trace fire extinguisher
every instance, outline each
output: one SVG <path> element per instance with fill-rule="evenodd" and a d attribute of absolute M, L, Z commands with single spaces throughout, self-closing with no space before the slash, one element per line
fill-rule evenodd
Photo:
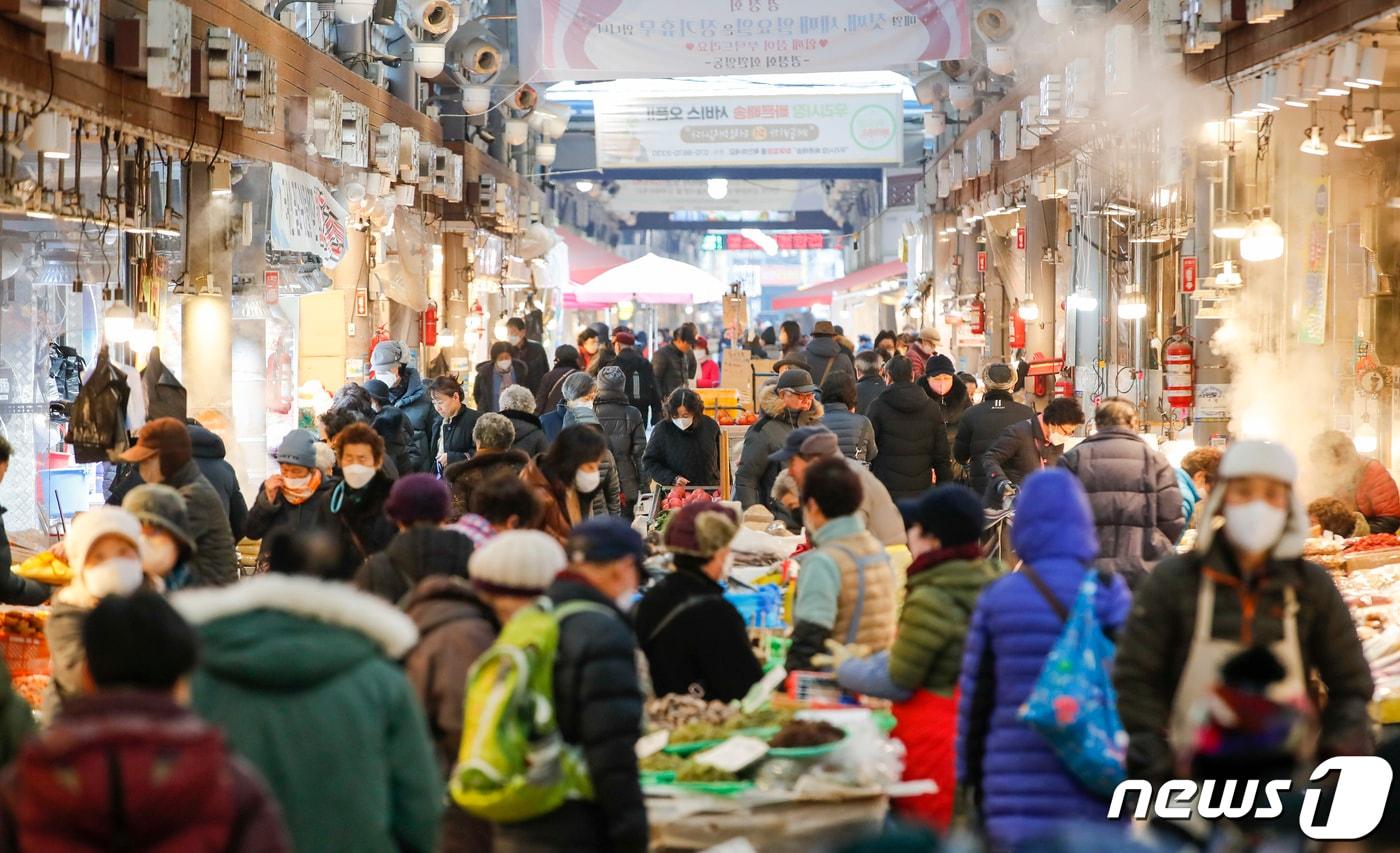
<path fill-rule="evenodd" d="M 1194 403 L 1194 342 L 1184 329 L 1178 329 L 1176 333 L 1166 340 L 1164 348 L 1164 389 L 1168 404 L 1174 408 L 1191 408 Z"/>
<path fill-rule="evenodd" d="M 1008 346 L 1012 349 L 1020 349 L 1025 347 L 1026 343 L 1026 322 L 1017 314 L 1013 314 L 1011 320 L 1011 327 L 1009 337 Z"/>
<path fill-rule="evenodd" d="M 376 328 L 374 336 L 369 340 L 369 353 L 372 354 L 376 346 L 380 343 L 391 340 L 386 326 L 381 325 Z"/>
<path fill-rule="evenodd" d="M 430 301 L 428 306 L 421 315 L 422 339 L 425 346 L 434 346 L 437 340 L 438 326 L 438 309 L 435 302 Z"/>
<path fill-rule="evenodd" d="M 980 297 L 971 302 L 969 308 L 969 332 L 973 335 L 979 335 L 984 334 L 985 326 L 985 305 Z"/>
<path fill-rule="evenodd" d="M 1063 376 L 1055 382 L 1055 397 L 1072 397 L 1075 395 L 1073 382 L 1067 377 Z"/>
<path fill-rule="evenodd" d="M 292 360 L 284 339 L 279 338 L 273 351 L 268 356 L 266 368 L 265 395 L 265 404 L 268 410 L 276 414 L 289 414 L 292 408 L 294 391 L 292 376 Z"/>

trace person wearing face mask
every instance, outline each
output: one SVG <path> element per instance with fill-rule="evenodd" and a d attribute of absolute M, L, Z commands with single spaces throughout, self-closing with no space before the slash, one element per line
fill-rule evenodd
<path fill-rule="evenodd" d="M 588 327 L 579 332 L 576 341 L 580 359 L 580 367 L 586 371 L 597 358 L 602 345 L 596 328 Z"/>
<path fill-rule="evenodd" d="M 144 484 L 134 489 L 123 499 L 122 508 L 136 516 L 142 526 L 141 558 L 144 573 L 147 579 L 168 593 L 188 586 L 189 578 L 188 560 L 197 552 L 196 544 L 190 535 L 185 502 L 178 492 L 168 486 Z"/>
<path fill-rule="evenodd" d="M 500 412 L 500 395 L 506 388 L 516 385 L 531 388 L 527 365 L 514 358 L 510 343 L 499 341 L 492 344 L 488 360 L 478 365 L 472 391 L 476 410 L 483 412 Z"/>
<path fill-rule="evenodd" d="M 599 429 L 589 426 L 574 426 L 563 430 L 546 453 L 534 459 L 521 473 L 520 478 L 533 489 L 542 507 L 534 528 L 554 535 L 562 544 L 574 526 L 591 517 L 609 515 L 604 484 L 604 460 L 608 453 L 607 442 Z"/>
<path fill-rule="evenodd" d="M 1301 557 L 1309 526 L 1306 511 L 1294 488 L 1299 469 L 1292 453 L 1278 443 L 1242 440 L 1228 447 L 1220 463 L 1217 482 L 1204 505 L 1195 551 L 1162 560 L 1138 589 L 1130 616 L 1119 640 L 1114 675 L 1121 719 L 1128 736 L 1127 774 L 1157 784 L 1174 775 L 1178 755 L 1190 748 L 1193 719 L 1189 711 L 1215 688 L 1222 663 L 1240 651 L 1255 646 L 1269 647 L 1287 674 L 1270 689 L 1270 699 L 1310 704 L 1319 693 L 1309 687 L 1315 677 L 1324 689 L 1316 757 L 1372 754 L 1375 745 L 1366 709 L 1375 685 L 1348 608 L 1326 570 Z"/>
<path fill-rule="evenodd" d="M 920 498 L 900 502 L 899 510 L 907 529 L 907 542 L 914 559 L 906 571 L 907 583 L 893 646 L 887 652 L 864 657 L 850 657 L 846 648 L 833 640 L 827 640 L 839 684 L 861 694 L 895 701 L 892 709 L 898 723 L 892 734 L 906 745 L 905 780 L 932 779 L 939 787 L 938 793 L 894 801 L 897 812 L 945 831 L 952 819 L 955 786 L 955 733 L 958 682 L 970 618 L 982 589 L 1005 573 L 1005 566 L 983 557 L 981 541 L 985 520 L 981 499 L 963 485 L 936 486 Z"/>
<path fill-rule="evenodd" d="M 388 403 L 406 413 L 414 432 L 414 439 L 418 445 L 418 458 L 426 462 L 431 458 L 428 451 L 430 426 L 433 412 L 426 385 L 421 374 L 407 363 L 407 355 L 404 345 L 397 341 L 382 341 L 374 347 L 370 360 L 374 378 L 379 379 L 388 385 Z"/>
<path fill-rule="evenodd" d="M 655 695 L 688 694 L 723 702 L 742 699 L 763 672 L 753 653 L 744 619 L 724 596 L 724 586 L 733 563 L 730 544 L 739 529 L 740 519 L 733 509 L 712 501 L 687 505 L 673 515 L 666 527 L 663 546 L 672 556 L 673 571 L 646 592 L 636 607 L 635 624 L 640 644 L 647 657 Z"/>
<path fill-rule="evenodd" d="M 293 430 L 284 437 L 274 456 L 280 471 L 265 480 L 249 513 L 246 526 L 248 537 L 261 541 L 256 563 L 258 574 L 268 571 L 269 532 L 278 529 L 306 530 L 318 524 L 330 491 L 330 478 L 321 471 L 318 463 L 315 436 L 307 430 Z"/>
<path fill-rule="evenodd" d="M 519 317 L 511 317 L 507 322 L 506 340 L 509 344 L 512 360 L 523 366 L 524 384 L 535 394 L 539 393 L 541 380 L 549 370 L 548 355 L 541 344 L 528 338 L 524 320 Z"/>
<path fill-rule="evenodd" d="M 1005 428 L 982 456 L 982 464 L 987 483 L 987 492 L 984 499 L 988 506 L 1000 506 L 1010 486 L 1019 486 L 1031 473 L 1057 464 L 1069 439 L 1085 421 L 1085 415 L 1077 399 L 1070 397 L 1059 397 L 1050 401 L 1042 413 L 1028 420 L 1015 423 Z"/>
<path fill-rule="evenodd" d="M 82 692 L 82 673 L 85 659 L 82 643 L 82 625 L 86 616 L 100 600 L 110 595 L 128 595 L 142 586 L 144 579 L 141 550 L 142 533 L 141 524 L 133 514 L 121 508 L 104 506 L 81 513 L 74 517 L 63 543 L 68 561 L 75 575 L 74 581 L 56 594 L 45 629 L 52 665 L 52 690 L 44 705 L 50 711 Z"/>
<path fill-rule="evenodd" d="M 720 383 L 720 365 L 711 357 L 708 340 L 703 336 L 697 336 L 694 354 L 698 364 L 698 372 L 696 376 L 696 388 L 718 388 Z"/>
<path fill-rule="evenodd" d="M 761 417 L 745 431 L 742 454 L 735 473 L 735 497 L 745 509 L 756 504 L 765 504 L 778 518 L 786 514 L 786 509 L 771 498 L 772 488 L 781 471 L 781 464 L 770 461 L 771 455 L 782 449 L 790 433 L 798 427 L 820 425 L 825 409 L 815 398 L 818 389 L 808 371 L 798 366 L 781 372 L 775 384 L 766 384 L 759 389 L 757 404 Z"/>
<path fill-rule="evenodd" d="M 714 485 L 719 483 L 719 446 L 721 431 L 716 421 L 705 414 L 704 402 L 697 393 L 688 389 L 677 389 L 666 403 L 667 418 L 653 429 L 642 459 L 643 482 L 653 481 L 664 486 Z"/>
<path fill-rule="evenodd" d="M 464 405 L 462 386 L 453 376 L 447 375 L 435 378 L 430 387 L 430 394 L 435 411 L 432 433 L 431 449 L 433 456 L 435 474 L 441 478 L 449 466 L 467 460 L 476 450 L 472 434 L 481 413 Z"/>
<path fill-rule="evenodd" d="M 642 484 L 641 479 L 642 462 L 647 443 L 644 417 L 629 403 L 624 391 L 625 375 L 621 369 L 613 365 L 602 369 L 597 376 L 598 389 L 594 409 L 604 433 L 608 439 L 612 455 L 617 467 L 624 503 L 624 516 L 630 517 L 638 500 Z"/>
<path fill-rule="evenodd" d="M 361 565 L 371 556 L 384 550 L 398 532 L 386 514 L 385 507 L 394 479 L 383 470 L 384 452 L 383 439 L 366 423 L 353 423 L 337 434 L 333 444 L 341 474 L 331 485 L 329 495 L 319 505 L 317 525 L 336 538 L 339 548 L 339 560 L 326 579 L 349 581 Z"/>
<path fill-rule="evenodd" d="M 641 734 L 644 699 L 637 670 L 637 641 L 617 602 L 630 602 L 638 587 L 646 548 L 641 536 L 619 519 L 599 518 L 579 524 L 564 546 L 570 565 L 549 584 L 545 595 L 555 607 L 574 601 L 590 606 L 561 622 L 553 673 L 553 686 L 557 725 L 563 741 L 581 752 L 595 795 L 590 799 L 569 799 L 552 812 L 524 821 L 496 826 L 498 849 L 521 851 L 578 851 L 582 853 L 642 853 L 648 849 L 647 813 L 639 780 L 635 744 Z"/>

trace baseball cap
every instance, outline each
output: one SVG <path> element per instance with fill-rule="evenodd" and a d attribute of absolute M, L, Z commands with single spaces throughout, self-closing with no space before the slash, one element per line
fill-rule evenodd
<path fill-rule="evenodd" d="M 631 555 L 639 564 L 646 558 L 646 546 L 641 536 L 627 524 L 618 518 L 609 516 L 591 518 L 574 526 L 565 548 L 571 560 L 576 562 L 605 563 Z"/>
<path fill-rule="evenodd" d="M 782 373 L 777 382 L 777 390 L 781 392 L 785 390 L 797 393 L 814 393 L 818 390 L 812 379 L 811 373 L 804 369 L 793 369 Z"/>
<path fill-rule="evenodd" d="M 806 426 L 790 431 L 783 447 L 769 456 L 769 462 L 781 463 L 786 462 L 796 455 L 825 457 L 839 455 L 839 440 L 834 432 L 823 426 Z"/>
<path fill-rule="evenodd" d="M 144 425 L 138 433 L 138 442 L 119 456 L 122 461 L 139 463 L 154 456 L 168 453 L 178 457 L 182 452 L 186 460 L 192 455 L 192 443 L 186 425 L 179 420 L 167 417 L 154 420 Z"/>

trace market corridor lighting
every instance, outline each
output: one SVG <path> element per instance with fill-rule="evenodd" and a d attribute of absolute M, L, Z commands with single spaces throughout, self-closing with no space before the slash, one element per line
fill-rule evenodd
<path fill-rule="evenodd" d="M 1215 221 L 1211 233 L 1216 239 L 1225 240 L 1238 240 L 1244 237 L 1249 224 L 1248 219 L 1243 213 L 1221 209 L 1216 211 Z"/>
<path fill-rule="evenodd" d="M 1321 126 L 1313 125 L 1308 130 L 1304 141 L 1300 146 L 1300 152 L 1316 156 L 1327 156 L 1329 152 L 1329 147 L 1323 139 Z"/>
<path fill-rule="evenodd" d="M 594 183 L 591 181 L 585 180 L 575 181 L 575 189 L 581 193 L 590 193 L 594 188 Z"/>
<path fill-rule="evenodd" d="M 413 70 L 420 78 L 435 78 L 443 72 L 446 62 L 446 43 L 421 42 L 413 44 L 411 51 Z"/>
<path fill-rule="evenodd" d="M 1298 108 L 1306 108 L 1309 104 L 1302 96 L 1303 62 L 1291 62 L 1284 65 L 1278 70 L 1276 83 L 1275 98 L 1288 106 Z"/>
<path fill-rule="evenodd" d="M 129 346 L 133 352 L 143 354 L 149 353 L 156 343 L 156 327 L 150 315 L 144 314 L 134 320 L 129 337 Z"/>
<path fill-rule="evenodd" d="M 107 310 L 104 319 L 104 333 L 108 344 L 124 344 L 131 338 L 134 322 L 134 313 L 130 307 L 123 303 L 116 303 Z"/>
<path fill-rule="evenodd" d="M 1234 268 L 1234 261 L 1230 260 L 1225 260 L 1222 264 L 1223 269 L 1220 273 L 1216 275 L 1214 283 L 1216 288 L 1237 288 L 1243 286 L 1243 280 L 1241 274 Z"/>
<path fill-rule="evenodd" d="M 723 178 L 712 178 L 707 180 L 707 192 L 710 198 L 714 200 L 722 200 L 727 197 L 729 188 L 727 179 Z"/>
<path fill-rule="evenodd" d="M 529 128 L 527 122 L 522 119 L 510 119 L 506 121 L 504 135 L 506 143 L 511 146 L 519 146 L 524 144 L 528 137 Z"/>
<path fill-rule="evenodd" d="M 334 0 L 334 13 L 337 21 L 346 24 L 361 24 L 373 14 L 375 7 L 375 0 Z"/>
<path fill-rule="evenodd" d="M 949 100 L 952 106 L 960 112 L 971 108 L 976 103 L 975 89 L 972 83 L 965 83 L 960 82 L 949 84 Z"/>
<path fill-rule="evenodd" d="M 1135 290 L 1126 293 L 1121 297 L 1117 308 L 1117 312 L 1119 319 L 1127 321 L 1135 321 L 1144 319 L 1148 313 L 1146 301 L 1142 293 Z"/>
<path fill-rule="evenodd" d="M 1347 41 L 1337 46 L 1333 51 L 1327 89 L 1322 92 L 1323 95 L 1337 96 L 1346 94 L 1348 89 L 1355 88 L 1366 89 L 1367 85 L 1357 80 L 1358 44 L 1353 41 Z"/>
<path fill-rule="evenodd" d="M 1011 73 L 1015 66 L 1015 56 L 1013 46 L 1004 44 L 993 44 L 987 46 L 986 51 L 987 68 L 993 73 L 999 75 L 1006 75 Z"/>
<path fill-rule="evenodd" d="M 45 112 L 33 118 L 33 143 L 35 150 L 42 153 L 44 158 L 65 160 L 69 159 L 72 133 L 72 125 L 69 117 L 55 112 Z"/>
<path fill-rule="evenodd" d="M 1378 446 L 1378 439 L 1376 431 L 1366 418 L 1358 427 L 1352 439 L 1357 452 L 1365 454 L 1374 453 Z"/>
<path fill-rule="evenodd" d="M 544 167 L 549 167 L 553 165 L 556 159 L 557 153 L 557 147 L 555 143 L 539 142 L 536 147 L 536 158 L 538 163 Z"/>
<path fill-rule="evenodd" d="M 1383 85 L 1387 58 L 1387 51 L 1379 46 L 1379 42 L 1373 41 L 1371 45 L 1362 51 L 1356 80 L 1362 86 L 1369 87 L 1373 86 L 1378 87 Z"/>
<path fill-rule="evenodd" d="M 1347 117 L 1343 129 L 1334 140 L 1334 144 L 1341 148 L 1356 149 L 1364 148 L 1364 142 L 1357 136 L 1356 125 L 1354 118 Z"/>
<path fill-rule="evenodd" d="M 943 133 L 946 128 L 946 116 L 940 111 L 936 110 L 925 114 L 923 118 L 923 134 L 926 139 L 935 139 Z"/>
<path fill-rule="evenodd" d="M 1040 316 L 1040 310 L 1033 298 L 1028 296 L 1025 300 L 1019 303 L 1017 312 L 1020 319 L 1026 322 L 1033 322 L 1038 320 Z"/>
<path fill-rule="evenodd" d="M 1073 3 L 1069 0 L 1037 0 L 1036 6 L 1039 16 L 1046 22 L 1052 24 L 1060 24 L 1068 22 L 1073 17 Z"/>
<path fill-rule="evenodd" d="M 491 107 L 492 90 L 490 86 L 482 85 L 467 86 L 463 93 L 464 98 L 463 102 L 464 110 L 468 115 L 479 116 L 488 112 Z"/>
<path fill-rule="evenodd" d="M 1362 140 L 1367 143 L 1386 141 L 1394 138 L 1394 132 L 1391 126 L 1385 123 L 1382 110 L 1378 108 L 1372 111 L 1372 122 L 1363 130 Z"/>
<path fill-rule="evenodd" d="M 1095 311 L 1098 306 L 1098 300 L 1091 290 L 1085 285 L 1080 285 L 1070 295 L 1067 300 L 1067 309 L 1086 313 Z"/>
<path fill-rule="evenodd" d="M 229 163 L 220 161 L 211 164 L 209 177 L 210 195 L 216 197 L 230 197 L 232 192 L 231 168 Z M 167 200 L 167 209 L 169 204 Z"/>
<path fill-rule="evenodd" d="M 1259 262 L 1275 260 L 1283 256 L 1285 242 L 1281 227 L 1271 218 L 1271 208 L 1266 207 L 1261 210 L 1256 209 L 1254 217 L 1240 243 L 1240 254 L 1243 259 L 1250 262 Z"/>

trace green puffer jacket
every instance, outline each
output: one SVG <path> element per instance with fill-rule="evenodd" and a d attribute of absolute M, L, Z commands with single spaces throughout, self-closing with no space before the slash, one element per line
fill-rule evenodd
<path fill-rule="evenodd" d="M 963 659 L 964 643 L 974 608 L 983 588 L 1004 573 L 1004 568 L 999 562 L 982 559 L 947 559 L 937 551 L 921 555 L 908 569 L 907 591 L 888 665 L 890 680 L 904 690 L 925 689 L 944 696 L 951 696 L 958 683 Z"/>
<path fill-rule="evenodd" d="M 201 634 L 201 661 L 191 684 L 195 712 L 224 729 L 229 745 L 257 767 L 278 799 L 296 850 L 347 853 L 435 850 L 444 793 L 422 709 L 404 673 L 394 661 L 414 646 L 419 634 L 409 618 L 382 600 L 341 583 L 269 573 L 223 588 L 189 590 L 172 596 L 173 605 Z"/>

